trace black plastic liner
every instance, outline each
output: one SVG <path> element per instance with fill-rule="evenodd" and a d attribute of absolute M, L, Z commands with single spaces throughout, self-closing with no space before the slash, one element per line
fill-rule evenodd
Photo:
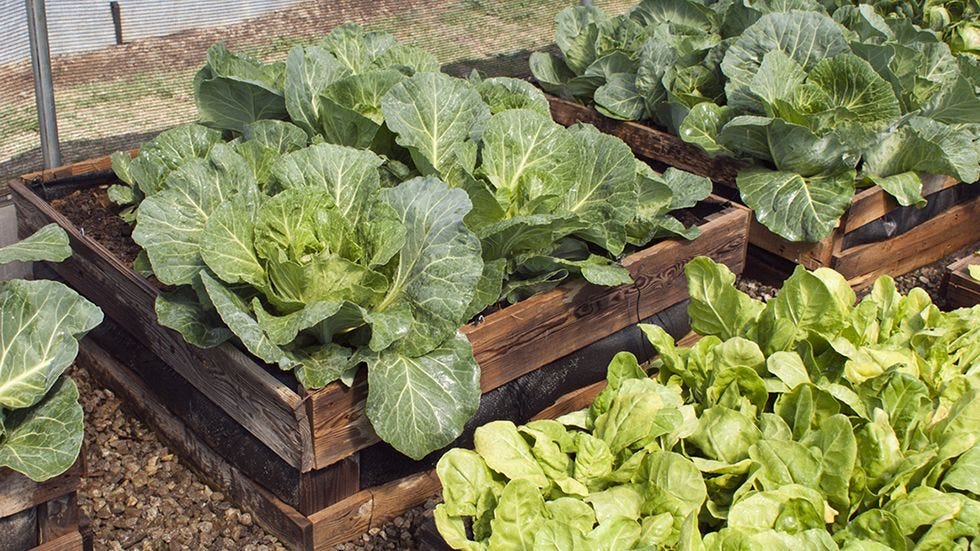
<path fill-rule="evenodd" d="M 360 451 L 360 488 L 368 488 L 433 468 L 440 457 L 452 447 L 473 447 L 473 432 L 477 427 L 494 420 L 509 420 L 515 423 L 524 423 L 540 411 L 552 405 L 556 399 L 570 392 L 605 379 L 608 364 L 619 351 L 631 351 L 641 362 L 649 360 L 655 352 L 636 325 L 632 325 L 483 395 L 479 410 L 467 424 L 462 435 L 450 445 L 427 456 L 419 461 L 413 461 L 385 443 L 376 444 Z M 660 326 L 676 339 L 686 335 L 691 328 L 687 312 L 688 301 L 685 300 L 641 322 Z"/>
<path fill-rule="evenodd" d="M 19 551 L 32 548 L 38 545 L 37 530 L 37 510 L 35 506 L 7 517 L 0 518 L 0 551 Z"/>
<path fill-rule="evenodd" d="M 45 201 L 49 201 L 63 197 L 77 190 L 104 184 L 117 184 L 122 183 L 112 170 L 98 171 L 70 176 L 60 177 L 50 182 L 44 182 L 38 179 L 27 183 L 27 187 Z"/>
<path fill-rule="evenodd" d="M 843 242 L 844 249 L 863 244 L 878 242 L 901 235 L 948 210 L 954 206 L 974 199 L 980 196 L 980 185 L 959 185 L 942 190 L 927 196 L 928 204 L 920 209 L 914 206 L 900 207 L 890 212 L 881 218 L 869 223 L 846 235 Z"/>

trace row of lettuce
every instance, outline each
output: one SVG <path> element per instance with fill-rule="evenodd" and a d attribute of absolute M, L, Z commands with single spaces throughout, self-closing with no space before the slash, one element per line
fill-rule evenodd
<path fill-rule="evenodd" d="M 78 351 L 78 340 L 102 321 L 102 311 L 62 283 L 44 280 L 31 281 L 14 279 L 0 282 L 0 427 L 0 469 L 9 468 L 39 482 L 49 479 L 66 471 L 77 459 L 83 441 L 83 410 L 78 401 L 79 393 L 74 381 L 63 374 L 72 363 Z M 71 255 L 68 237 L 61 228 L 52 223 L 20 242 L 0 248 L 0 263 L 45 261 L 60 262 Z"/>
<path fill-rule="evenodd" d="M 764 226 L 791 241 L 817 241 L 829 235 L 847 208 L 856 189 L 877 184 L 902 205 L 924 205 L 920 173 L 947 175 L 969 184 L 978 179 L 978 147 L 975 140 L 980 123 L 978 56 L 980 52 L 980 10 L 974 1 L 857 3 L 846 0 L 644 0 L 626 15 L 610 16 L 595 6 L 570 8 L 557 16 L 556 41 L 562 55 L 540 52 L 531 55 L 531 71 L 544 89 L 567 98 L 591 101 L 602 114 L 618 119 L 650 121 L 713 155 L 739 156 L 755 162 L 736 176 L 741 197 Z"/>
<path fill-rule="evenodd" d="M 136 157 L 116 153 L 112 166 L 123 183 L 110 188 L 110 198 L 126 207 L 122 214 L 134 223 L 133 240 L 143 248 L 135 267 L 168 287 L 155 303 L 160 324 L 178 330 L 193 345 L 210 348 L 232 338 L 261 360 L 294 372 L 303 386 L 316 389 L 337 380 L 350 385 L 360 365 L 367 365 L 367 415 L 379 437 L 415 459 L 451 443 L 480 404 L 479 368 L 461 326 L 501 299 L 512 302 L 553 287 L 572 275 L 609 287 L 633 281 L 616 259 L 663 236 L 696 237 L 697 227 L 686 227 L 670 212 L 694 206 L 711 192 L 710 180 L 670 168 L 661 175 L 635 158 L 626 144 L 589 126 L 562 127 L 551 119 L 547 98 L 529 83 L 511 78 L 457 78 L 441 73 L 433 55 L 349 23 L 338 27 L 318 45 L 294 47 L 285 62 L 265 63 L 213 46 L 193 83 L 201 122 L 168 130 L 143 145 Z"/>
<path fill-rule="evenodd" d="M 679 347 L 659 326 L 640 326 L 660 357 L 646 369 L 629 353 L 619 353 L 609 366 L 607 385 L 590 407 L 553 420 L 534 421 L 519 427 L 501 420 L 476 429 L 474 450 L 453 449 L 436 466 L 445 499 L 434 511 L 439 531 L 453 549 L 550 551 L 656 549 L 706 550 L 970 549 L 980 525 L 980 306 L 943 313 L 920 288 L 902 297 L 889 277 L 882 277 L 859 303 L 842 276 L 824 267 L 811 273 L 799 266 L 774 299 L 764 304 L 735 289 L 729 269 L 701 256 L 685 268 L 691 295 L 689 313 L 700 340 L 691 347 Z"/>

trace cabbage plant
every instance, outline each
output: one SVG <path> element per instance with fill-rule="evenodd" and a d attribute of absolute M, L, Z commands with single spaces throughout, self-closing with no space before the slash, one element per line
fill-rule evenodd
<path fill-rule="evenodd" d="M 383 185 L 392 185 L 414 176 L 432 176 L 466 192 L 474 206 L 465 223 L 480 237 L 485 264 L 476 299 L 467 310 L 467 319 L 503 297 L 515 301 L 555 285 L 573 273 L 601 286 L 630 283 L 629 273 L 614 261 L 630 246 L 644 246 L 657 237 L 676 235 L 693 239 L 698 228 L 686 228 L 669 212 L 693 206 L 710 192 L 710 181 L 673 168 L 661 175 L 635 159 L 623 141 L 582 125 L 567 129 L 552 121 L 546 97 L 527 82 L 508 78 L 456 78 L 440 73 L 434 56 L 419 49 L 397 43 L 390 34 L 365 31 L 353 23 L 339 26 L 317 45 L 293 47 L 285 62 L 266 63 L 228 51 L 219 43 L 209 50 L 207 62 L 194 81 L 201 125 L 188 125 L 166 131 L 144 145 L 136 159 L 117 153 L 113 167 L 125 184 L 109 189 L 115 202 L 136 208 L 145 196 L 158 190 L 169 173 L 186 161 L 203 157 L 229 135 L 238 137 L 233 147 L 249 162 L 262 190 L 272 193 L 269 170 L 277 156 L 314 141 L 371 150 L 385 160 L 381 167 Z M 288 133 L 270 123 L 278 118 L 291 122 Z M 260 135 L 275 127 L 277 137 Z M 149 271 L 142 257 L 137 267 Z M 132 220 L 132 209 L 123 214 Z"/>
<path fill-rule="evenodd" d="M 304 388 L 318 388 L 339 379 L 350 385 L 359 363 L 366 362 L 368 383 L 367 414 L 379 436 L 415 459 L 454 440 L 479 403 L 479 370 L 467 340 L 458 331 L 483 269 L 479 241 L 462 222 L 471 205 L 468 196 L 431 177 L 418 177 L 387 188 L 381 186 L 380 158 L 372 152 L 324 142 L 281 154 L 268 169 L 268 186 L 274 186 L 275 194 L 264 192 L 255 167 L 241 151 L 287 143 L 285 137 L 299 129 L 286 122 L 269 121 L 254 125 L 246 140 L 213 145 L 204 158 L 192 158 L 168 175 L 159 191 L 141 200 L 132 239 L 143 247 L 153 274 L 162 283 L 176 288 L 160 295 L 155 305 L 160 323 L 181 332 L 187 341 L 207 348 L 235 336 L 256 358 L 294 372 Z"/>
<path fill-rule="evenodd" d="M 543 89 L 566 97 L 593 101 L 597 110 L 610 117 L 628 120 L 650 120 L 713 155 L 730 155 L 756 160 L 756 165 L 740 172 L 736 182 L 743 200 L 767 228 L 791 241 L 817 241 L 831 234 L 857 188 L 878 184 L 902 205 L 924 205 L 920 172 L 948 175 L 970 184 L 979 178 L 975 140 L 980 102 L 976 93 L 976 55 L 953 52 L 936 32 L 918 27 L 905 17 L 883 17 L 872 6 L 847 2 L 712 2 L 704 0 L 645 0 L 625 15 L 611 16 L 594 7 L 567 8 L 557 17 L 556 40 L 563 56 L 537 51 L 530 59 L 532 72 Z"/>
<path fill-rule="evenodd" d="M 122 183 L 109 189 L 114 201 L 127 206 L 123 216 L 136 222 L 132 238 L 144 249 L 134 267 L 175 288 L 157 300 L 158 319 L 196 346 L 214 346 L 234 336 L 257 358 L 293 372 L 305 388 L 318 388 L 337 379 L 350 384 L 359 365 L 367 364 L 368 416 L 380 437 L 416 459 L 451 442 L 479 404 L 479 373 L 467 342 L 456 329 L 500 299 L 515 301 L 558 284 L 573 273 L 601 286 L 631 283 L 628 271 L 615 261 L 628 250 L 666 235 L 697 236 L 669 213 L 695 204 L 710 193 L 710 181 L 672 168 L 661 175 L 636 159 L 624 143 L 589 126 L 563 127 L 552 121 L 545 96 L 527 82 L 505 78 L 456 78 L 440 73 L 432 55 L 350 24 L 338 27 L 318 45 L 293 47 L 285 62 L 265 63 L 213 46 L 194 84 L 201 122 L 167 130 L 145 144 L 135 158 L 117 153 L 112 164 Z"/>
<path fill-rule="evenodd" d="M 74 360 L 78 350 L 78 340 L 103 320 L 100 309 L 63 284 L 46 280 L 10 280 L 0 282 L 0 468 L 8 467 L 40 482 L 61 474 L 76 461 L 83 439 L 83 413 L 76 384 L 63 374 Z M 68 237 L 58 225 L 50 224 L 20 242 L 0 248 L 0 263 L 41 261 L 60 262 L 71 255 Z"/>
<path fill-rule="evenodd" d="M 967 549 L 974 545 L 980 523 L 978 420 L 980 413 L 980 306 L 942 313 L 920 288 L 900 296 L 892 279 L 884 275 L 860 303 L 842 276 L 828 269 L 797 269 L 774 299 L 764 304 L 735 289 L 733 274 L 725 267 L 701 256 L 687 265 L 692 327 L 702 338 L 692 347 L 680 347 L 657 325 L 640 326 L 659 355 L 652 379 L 631 353 L 618 353 L 608 368 L 607 385 L 590 407 L 553 420 L 538 420 L 519 427 L 507 421 L 492 422 L 475 430 L 475 450 L 453 449 L 436 465 L 445 501 L 434 510 L 437 527 L 450 547 L 461 550 L 798 549 Z"/>

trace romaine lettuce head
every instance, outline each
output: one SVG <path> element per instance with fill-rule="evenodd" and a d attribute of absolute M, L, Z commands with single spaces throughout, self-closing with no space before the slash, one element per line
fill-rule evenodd
<path fill-rule="evenodd" d="M 494 421 L 475 430 L 474 450 L 451 450 L 436 465 L 445 503 L 435 509 L 436 526 L 452 549 L 636 550 L 655 549 L 861 549 L 966 548 L 975 542 L 980 514 L 976 483 L 980 453 L 977 438 L 980 307 L 941 313 L 920 288 L 900 296 L 891 278 L 883 277 L 860 303 L 842 276 L 828 269 L 797 270 L 766 305 L 735 289 L 733 274 L 724 266 L 701 256 L 687 265 L 693 328 L 703 337 L 692 347 L 678 347 L 662 328 L 648 324 L 639 327 L 660 355 L 650 366 L 640 366 L 631 353 L 619 352 L 609 365 L 606 385 L 588 408 L 551 420 L 536 420 L 519 427 L 507 421 Z"/>

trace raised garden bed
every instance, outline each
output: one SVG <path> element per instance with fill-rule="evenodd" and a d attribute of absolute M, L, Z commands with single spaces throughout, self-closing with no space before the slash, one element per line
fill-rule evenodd
<path fill-rule="evenodd" d="M 970 276 L 968 269 L 970 265 L 980 265 L 980 256 L 971 254 L 947 266 L 944 274 L 941 293 L 946 297 L 946 308 L 951 309 L 965 307 L 971 307 L 980 303 L 980 282 Z"/>
<path fill-rule="evenodd" d="M 791 242 L 773 233 L 753 219 L 749 231 L 749 267 L 751 274 L 768 282 L 781 282 L 792 269 L 793 264 L 801 264 L 810 269 L 830 267 L 843 274 L 854 288 L 863 288 L 883 274 L 898 276 L 935 261 L 977 240 L 976 227 L 980 226 L 980 188 L 959 182 L 950 177 L 932 176 L 923 179 L 923 194 L 930 205 L 922 209 L 899 206 L 890 196 L 877 186 L 856 193 L 849 208 L 831 235 L 817 243 Z M 729 158 L 711 157 L 698 147 L 662 130 L 642 124 L 611 119 L 580 103 L 549 96 L 553 118 L 564 125 L 582 122 L 592 124 L 604 132 L 617 136 L 630 145 L 636 155 L 711 178 L 715 185 L 715 193 L 739 201 L 734 179 L 745 163 Z"/>
<path fill-rule="evenodd" d="M 412 473 L 431 465 L 438 452 L 415 464 L 379 442 L 364 414 L 365 382 L 361 377 L 351 389 L 335 383 L 315 392 L 304 392 L 290 374 L 268 368 L 229 344 L 205 350 L 187 344 L 178 334 L 157 324 L 153 306 L 159 289 L 51 206 L 48 201 L 110 181 L 108 157 L 73 166 L 29 175 L 13 185 L 22 234 L 53 221 L 67 229 L 75 253 L 70 260 L 50 268 L 104 310 L 108 318 L 126 331 L 97 331 L 92 337 L 110 352 L 85 350 L 80 360 L 91 365 L 124 365 L 110 357 L 146 346 L 147 352 L 129 360 L 131 368 L 92 368 L 111 385 L 114 377 L 134 409 L 144 406 L 153 426 L 186 442 L 182 447 L 206 478 L 224 483 L 266 526 L 293 548 L 314 549 L 342 542 L 436 493 L 434 476 Z M 480 422 L 506 414 L 529 418 L 564 394 L 602 379 L 610 354 L 594 362 L 599 368 L 584 378 L 572 353 L 617 333 L 622 340 L 634 324 L 672 308 L 681 313 L 687 293 L 682 274 L 684 264 L 696 255 L 709 255 L 739 273 L 744 266 L 749 210 L 715 196 L 686 213 L 698 219 L 702 235 L 694 241 L 666 240 L 629 255 L 622 262 L 636 283 L 616 288 L 596 287 L 577 281 L 496 311 L 464 327 L 482 371 L 483 406 L 495 392 L 499 406 Z M 563 357 L 570 364 L 556 368 L 554 364 Z"/>
<path fill-rule="evenodd" d="M 76 496 L 84 470 L 82 457 L 65 473 L 41 483 L 35 482 L 23 475 L 7 468 L 0 468 L 0 551 L 70 551 L 91 549 L 91 536 L 88 532 L 88 522 L 78 507 Z"/>

